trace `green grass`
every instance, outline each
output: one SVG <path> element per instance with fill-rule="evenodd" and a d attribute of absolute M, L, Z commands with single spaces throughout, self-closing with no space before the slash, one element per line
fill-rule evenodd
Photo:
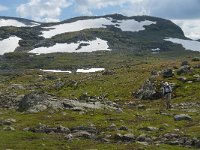
<path fill-rule="evenodd" d="M 22 128 L 30 127 L 34 127 L 40 123 L 52 126 L 62 125 L 70 128 L 83 125 L 88 126 L 93 123 L 97 128 L 100 134 L 97 136 L 101 137 L 107 135 L 115 135 L 116 131 L 109 130 L 109 127 L 113 122 L 118 128 L 123 125 L 127 126 L 131 130 L 127 131 L 117 131 L 117 133 L 131 133 L 139 135 L 144 133 L 152 137 L 162 135 L 166 133 L 175 133 L 199 138 L 200 127 L 199 108 L 197 107 L 190 109 L 196 109 L 198 112 L 188 112 L 188 110 L 177 108 L 170 110 L 165 110 L 164 102 L 162 100 L 146 101 L 136 100 L 132 95 L 138 88 L 142 86 L 143 82 L 150 77 L 151 70 L 162 70 L 165 68 L 179 67 L 183 60 L 187 60 L 194 66 L 200 63 L 191 61 L 193 57 L 197 53 L 186 52 L 182 55 L 178 56 L 172 52 L 153 55 L 138 56 L 134 53 L 128 54 L 104 52 L 103 53 L 81 54 L 76 55 L 72 54 L 54 54 L 52 60 L 46 55 L 37 56 L 33 59 L 33 63 L 24 63 L 25 56 L 21 56 L 22 61 L 17 60 L 18 55 L 14 56 L 11 55 L 8 64 L 14 67 L 22 63 L 20 70 L 16 70 L 9 72 L 0 72 L 0 91 L 1 95 L 14 93 L 18 95 L 25 94 L 35 91 L 44 91 L 54 95 L 59 98 L 79 98 L 82 94 L 87 92 L 91 96 L 102 96 L 109 100 L 119 103 L 123 110 L 122 114 L 113 110 L 89 110 L 82 114 L 68 110 L 54 112 L 50 111 L 41 112 L 36 114 L 21 113 L 13 110 L 0 109 L 0 119 L 14 118 L 18 121 L 12 125 L 16 131 L 3 131 L 4 126 L 0 126 L 0 149 L 61 149 L 122 149 L 151 149 L 176 150 L 189 149 L 180 146 L 160 145 L 151 145 L 145 146 L 138 143 L 116 143 L 112 140 L 110 144 L 103 143 L 99 141 L 94 141 L 82 139 L 69 142 L 65 140 L 63 135 L 51 134 L 39 134 L 28 132 L 24 132 Z M 159 81 L 165 80 L 176 84 L 172 104 L 187 102 L 199 102 L 200 95 L 199 93 L 200 89 L 199 82 L 190 83 L 186 83 L 176 80 L 180 76 L 176 75 L 174 77 L 165 79 L 161 77 L 155 79 Z M 84 67 L 104 67 L 109 70 L 113 70 L 116 74 L 112 75 L 102 75 L 102 73 L 81 74 L 49 73 L 45 73 L 38 70 L 41 66 L 47 69 L 63 69 L 67 70 L 70 65 L 72 69 Z M 175 122 L 173 116 L 176 114 L 183 114 L 189 114 L 192 118 L 192 122 L 184 121 Z M 153 131 L 151 132 L 139 130 L 141 127 L 151 126 L 165 129 L 162 131 Z M 195 69 L 194 73 L 190 75 L 185 76 L 192 79 L 194 74 L 200 74 L 200 69 Z M 24 89 L 11 88 L 13 84 L 18 84 L 23 85 Z M 59 88 L 54 85 L 60 81 L 65 82 L 65 85 Z M 138 104 L 143 104 L 147 108 L 144 110 L 136 108 Z M 129 102 L 133 102 L 136 106 L 125 105 Z M 161 115 L 160 112 L 168 113 L 170 116 Z M 77 86 L 73 84 L 72 80 L 77 82 Z M 30 70 L 35 67 L 37 70 Z M 179 132 L 174 130 L 179 128 Z M 2 65 L 6 62 L 0 62 Z M 24 70 L 22 68 L 28 68 Z"/>

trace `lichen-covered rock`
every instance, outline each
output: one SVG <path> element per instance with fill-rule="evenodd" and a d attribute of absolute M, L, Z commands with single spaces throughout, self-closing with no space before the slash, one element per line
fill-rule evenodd
<path fill-rule="evenodd" d="M 193 119 L 187 114 L 179 114 L 181 115 L 176 115 L 174 116 L 174 120 L 177 121 L 186 120 L 191 121 Z"/>
<path fill-rule="evenodd" d="M 150 100 L 157 99 L 161 98 L 162 94 L 161 93 L 156 91 L 156 87 L 155 87 L 154 83 L 150 82 L 152 81 L 147 80 L 144 84 L 138 91 L 133 94 L 135 97 L 135 98 L 145 100 Z"/>
<path fill-rule="evenodd" d="M 35 92 L 31 93 L 27 95 L 25 95 L 22 99 L 19 104 L 19 111 L 24 111 L 28 112 L 35 113 L 46 110 L 46 109 L 51 108 L 56 110 L 57 109 L 61 109 L 63 108 L 63 104 L 59 102 L 59 100 L 55 99 L 57 98 L 51 96 L 46 93 L 40 92 Z"/>

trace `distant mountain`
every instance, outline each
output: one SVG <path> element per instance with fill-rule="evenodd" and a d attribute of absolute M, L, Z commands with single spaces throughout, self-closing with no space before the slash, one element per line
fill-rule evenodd
<path fill-rule="evenodd" d="M 161 51 L 174 50 L 171 48 L 174 44 L 172 42 L 176 43 L 173 39 L 190 40 L 185 37 L 182 29 L 169 20 L 148 16 L 140 16 L 128 17 L 118 14 L 112 14 L 114 15 L 98 16 L 91 17 L 87 16 L 83 17 L 78 17 L 55 23 L 42 23 L 20 18 L 4 17 L 0 17 L 0 39 L 1 37 L 0 46 L 0 55 L 1 55 L 7 52 L 11 52 L 15 51 L 41 54 L 46 53 L 66 52 L 70 53 L 75 52 L 89 52 L 101 50 L 113 51 L 122 50 L 140 51 L 144 50 L 149 52 L 156 51 Z M 182 44 L 184 46 L 182 43 L 178 42 L 178 44 Z M 198 50 L 198 48 L 194 50 Z"/>

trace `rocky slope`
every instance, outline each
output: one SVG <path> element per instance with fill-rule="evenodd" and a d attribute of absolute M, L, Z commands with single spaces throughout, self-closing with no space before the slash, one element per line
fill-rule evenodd
<path fill-rule="evenodd" d="M 9 40 L 9 38 L 14 37 L 18 38 L 17 45 L 11 48 L 7 52 L 18 51 L 22 51 L 35 53 L 39 53 L 72 52 L 88 52 L 100 50 L 111 50 L 128 49 L 136 51 L 139 50 L 147 50 L 151 51 L 152 49 L 167 50 L 170 44 L 166 41 L 164 39 L 168 37 L 186 39 L 181 29 L 171 21 L 159 18 L 147 16 L 142 16 L 128 17 L 117 14 L 110 15 L 95 17 L 79 17 L 56 23 L 39 23 L 32 21 L 23 19 L 15 18 L 11 18 L 1 17 L 0 26 L 0 36 L 2 40 L 0 44 L 3 42 L 5 48 L 8 44 L 4 44 L 4 40 Z M 6 51 L 0 53 L 2 54 L 5 53 Z"/>

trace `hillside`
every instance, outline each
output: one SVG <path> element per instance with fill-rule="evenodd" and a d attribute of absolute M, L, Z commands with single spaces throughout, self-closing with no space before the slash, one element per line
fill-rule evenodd
<path fill-rule="evenodd" d="M 200 79 L 200 63 L 199 42 L 186 38 L 180 28 L 169 20 L 147 16 L 126 17 L 118 14 L 95 17 L 79 17 L 55 23 L 40 23 L 29 20 L 16 18 L 0 17 L 0 26 L 2 21 L 5 26 L 0 27 L 0 83 L 0 149 L 32 149 L 45 150 L 64 149 L 94 149 L 103 150 L 107 149 L 156 150 L 164 149 L 169 150 L 187 150 L 200 148 L 200 101 L 199 87 Z M 173 88 L 172 101 L 172 109 L 166 109 L 165 103 L 161 96 L 162 86 L 167 80 Z"/>

